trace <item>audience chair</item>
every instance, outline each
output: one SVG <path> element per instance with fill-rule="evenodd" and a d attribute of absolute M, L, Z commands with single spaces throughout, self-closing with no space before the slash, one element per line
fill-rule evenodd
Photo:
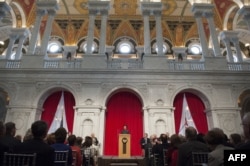
<path fill-rule="evenodd" d="M 208 152 L 192 152 L 192 158 L 193 166 L 207 166 L 208 162 Z"/>
<path fill-rule="evenodd" d="M 76 166 L 76 161 L 77 159 L 76 158 L 77 152 L 73 150 L 72 151 L 72 158 L 73 156 L 72 166 Z"/>
<path fill-rule="evenodd" d="M 167 149 L 163 149 L 163 160 L 164 166 L 167 166 L 168 165 L 167 158 Z"/>
<path fill-rule="evenodd" d="M 153 153 L 153 164 L 154 166 L 158 166 L 159 164 L 159 159 L 160 155 L 155 153 L 154 155 Z"/>
<path fill-rule="evenodd" d="M 55 151 L 54 165 L 56 166 L 60 166 L 58 165 L 63 166 L 67 166 L 68 164 L 68 155 L 69 151 L 68 150 L 66 151 Z"/>
<path fill-rule="evenodd" d="M 4 155 L 3 165 L 6 166 L 35 166 L 36 164 L 36 153 L 32 154 L 17 154 L 9 153 L 5 152 Z"/>

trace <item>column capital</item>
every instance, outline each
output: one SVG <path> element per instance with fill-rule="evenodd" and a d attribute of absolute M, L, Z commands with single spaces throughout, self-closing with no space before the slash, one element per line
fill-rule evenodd
<path fill-rule="evenodd" d="M 159 10 L 154 10 L 153 12 L 154 16 L 161 16 L 162 12 Z"/>
<path fill-rule="evenodd" d="M 204 13 L 209 12 L 207 13 L 212 12 L 213 14 L 214 5 L 213 4 L 203 3 L 194 3 L 192 7 L 192 12 L 194 13 L 199 12 Z"/>
<path fill-rule="evenodd" d="M 39 9 L 39 7 L 36 11 L 36 15 L 40 17 L 44 16 L 45 15 L 47 11 L 44 9 Z"/>
<path fill-rule="evenodd" d="M 48 9 L 50 10 L 47 10 L 49 16 L 55 16 L 56 14 L 56 10 L 52 9 Z"/>
<path fill-rule="evenodd" d="M 220 36 L 222 40 L 227 41 L 228 40 L 229 41 L 234 38 L 238 38 L 238 32 L 232 31 L 224 31 L 220 32 L 219 36 Z"/>
<path fill-rule="evenodd" d="M 151 14 L 155 14 L 155 12 L 160 11 L 161 13 L 162 9 L 162 3 L 160 2 L 141 2 L 141 11 L 143 12 L 145 11 L 150 13 Z"/>
<path fill-rule="evenodd" d="M 107 16 L 108 14 L 108 10 L 101 10 L 100 13 L 102 16 Z"/>
<path fill-rule="evenodd" d="M 100 13 L 100 15 L 102 11 L 109 11 L 110 7 L 110 2 L 108 1 L 99 1 L 95 0 L 97 1 L 89 1 L 88 4 L 89 11 L 93 11 L 97 12 L 94 14 L 96 14 Z"/>
<path fill-rule="evenodd" d="M 50 10 L 52 9 L 57 10 L 59 9 L 59 6 L 57 0 L 48 0 L 50 1 L 37 0 L 36 3 L 36 5 L 37 9 Z"/>
<path fill-rule="evenodd" d="M 208 19 L 209 18 L 213 18 L 214 14 L 212 11 L 205 11 L 203 15 L 204 15 L 204 17 Z"/>
<path fill-rule="evenodd" d="M 143 10 L 142 13 L 143 16 L 150 16 L 151 13 L 150 10 Z"/>

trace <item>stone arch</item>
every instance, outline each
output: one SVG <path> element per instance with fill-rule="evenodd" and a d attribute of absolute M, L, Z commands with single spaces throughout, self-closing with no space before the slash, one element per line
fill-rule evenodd
<path fill-rule="evenodd" d="M 125 91 L 130 92 L 137 96 L 141 102 L 143 108 L 145 104 L 145 99 L 141 92 L 134 87 L 130 86 L 118 86 L 114 88 L 109 91 L 104 98 L 103 103 L 103 104 L 105 107 L 107 103 L 112 96 L 113 95 L 117 93 Z"/>
<path fill-rule="evenodd" d="M 37 108 L 37 109 L 42 110 L 43 105 L 45 101 L 51 94 L 55 92 L 64 90 L 65 91 L 69 91 L 74 96 L 76 104 L 77 106 L 77 101 L 78 101 L 77 99 L 79 98 L 76 94 L 75 90 L 73 88 L 66 85 L 54 85 L 46 88 L 45 89 L 46 85 L 39 84 L 41 85 L 37 85 L 37 86 L 41 86 L 42 90 L 43 89 L 37 96 L 34 100 L 33 105 L 38 107 Z"/>
<path fill-rule="evenodd" d="M 242 92 L 241 93 L 238 98 L 238 106 L 241 108 L 240 111 L 241 118 L 245 113 L 249 112 L 250 108 L 250 89 L 247 89 Z"/>
<path fill-rule="evenodd" d="M 206 110 L 210 110 L 211 109 L 212 101 L 212 99 L 206 94 L 211 94 L 200 89 L 198 88 L 200 87 L 191 86 L 193 87 L 184 86 L 186 87 L 182 87 L 175 91 L 171 97 L 171 103 L 173 103 L 175 98 L 177 94 L 184 92 L 188 92 L 192 93 L 196 95 L 201 99 L 205 106 Z M 207 85 L 207 88 L 211 89 L 213 88 L 209 86 L 211 85 Z"/>

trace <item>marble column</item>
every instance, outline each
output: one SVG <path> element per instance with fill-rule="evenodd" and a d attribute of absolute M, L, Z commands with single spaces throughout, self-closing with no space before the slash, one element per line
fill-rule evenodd
<path fill-rule="evenodd" d="M 203 11 L 198 8 L 200 7 L 196 5 L 198 4 L 194 4 L 192 8 L 193 13 L 197 23 L 198 31 L 200 39 L 200 41 L 202 49 L 202 60 L 204 60 L 206 56 L 210 55 L 209 54 L 207 41 L 205 33 L 203 24 L 202 19 Z"/>
<path fill-rule="evenodd" d="M 223 31 L 219 34 L 221 39 L 224 43 L 226 47 L 227 53 L 227 58 L 228 62 L 234 62 L 233 57 L 232 51 L 231 49 L 230 36 L 231 32 L 227 31 Z"/>
<path fill-rule="evenodd" d="M 144 54 L 146 55 L 150 55 L 151 53 L 151 46 L 150 41 L 151 43 L 150 34 L 150 29 L 149 20 L 150 12 L 149 10 L 145 10 L 141 13 L 143 13 L 144 29 Z"/>
<path fill-rule="evenodd" d="M 95 19 L 97 12 L 96 10 L 90 10 L 89 13 L 89 23 L 88 27 L 87 40 L 87 48 L 86 53 L 88 54 L 92 54 L 92 49 L 94 37 L 94 31 L 95 23 Z"/>
<path fill-rule="evenodd" d="M 102 18 L 101 19 L 101 30 L 100 43 L 99 50 L 99 54 L 105 54 L 106 50 L 106 33 L 107 25 L 108 11 L 106 10 L 102 10 L 101 13 Z"/>
<path fill-rule="evenodd" d="M 48 10 L 48 18 L 46 23 L 46 27 L 44 32 L 41 44 L 41 54 L 43 55 L 47 55 L 47 49 L 50 38 L 51 33 L 52 29 L 53 22 L 56 12 L 55 10 Z"/>
<path fill-rule="evenodd" d="M 6 16 L 7 12 L 9 12 L 11 9 L 9 5 L 4 1 L 1 1 L 0 4 L 0 20 L 1 22 L 2 18 Z"/>
<path fill-rule="evenodd" d="M 156 42 L 158 50 L 157 54 L 159 55 L 163 55 L 163 36 L 162 32 L 161 17 L 161 11 L 154 11 L 154 14 L 156 22 Z"/>
<path fill-rule="evenodd" d="M 99 122 L 99 142 L 101 145 L 99 151 L 101 156 L 102 154 L 103 156 L 103 151 L 104 145 L 103 147 L 104 143 L 104 139 L 102 138 L 104 138 L 105 118 L 106 108 L 102 108 L 100 109 Z"/>
<path fill-rule="evenodd" d="M 15 34 L 10 34 L 10 37 L 8 47 L 6 53 L 6 59 L 11 60 L 11 56 L 13 47 L 15 42 L 17 38 L 17 35 Z"/>
<path fill-rule="evenodd" d="M 39 9 L 38 7 L 36 14 L 37 14 L 36 17 L 35 24 L 33 28 L 31 33 L 31 37 L 28 49 L 28 52 L 26 53 L 30 54 L 34 54 L 36 45 L 37 43 L 40 27 L 42 19 L 46 12 L 44 9 Z"/>
<path fill-rule="evenodd" d="M 21 59 L 22 54 L 22 50 L 25 39 L 27 39 L 28 33 L 25 28 L 24 30 L 24 34 L 20 35 L 19 38 L 18 48 L 17 49 L 15 59 L 17 60 Z"/>
<path fill-rule="evenodd" d="M 243 59 L 240 46 L 239 43 L 239 41 L 238 34 L 235 34 L 231 39 L 232 43 L 233 43 L 236 50 L 236 54 L 237 56 L 238 62 L 243 62 Z"/>
<path fill-rule="evenodd" d="M 214 15 L 213 11 L 207 11 L 209 12 L 205 12 L 204 14 L 208 22 L 210 33 L 212 39 L 213 47 L 214 55 L 217 56 L 221 56 L 221 53 L 219 44 L 216 30 L 213 17 Z M 209 3 L 208 5 L 210 5 Z"/>

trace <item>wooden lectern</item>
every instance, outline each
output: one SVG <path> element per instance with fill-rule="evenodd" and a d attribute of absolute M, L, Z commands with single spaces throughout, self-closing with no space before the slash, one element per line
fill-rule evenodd
<path fill-rule="evenodd" d="M 118 146 L 119 148 L 119 153 L 118 157 L 125 158 L 130 158 L 131 154 L 130 149 L 130 143 L 131 145 L 130 138 L 130 134 L 119 134 Z"/>

